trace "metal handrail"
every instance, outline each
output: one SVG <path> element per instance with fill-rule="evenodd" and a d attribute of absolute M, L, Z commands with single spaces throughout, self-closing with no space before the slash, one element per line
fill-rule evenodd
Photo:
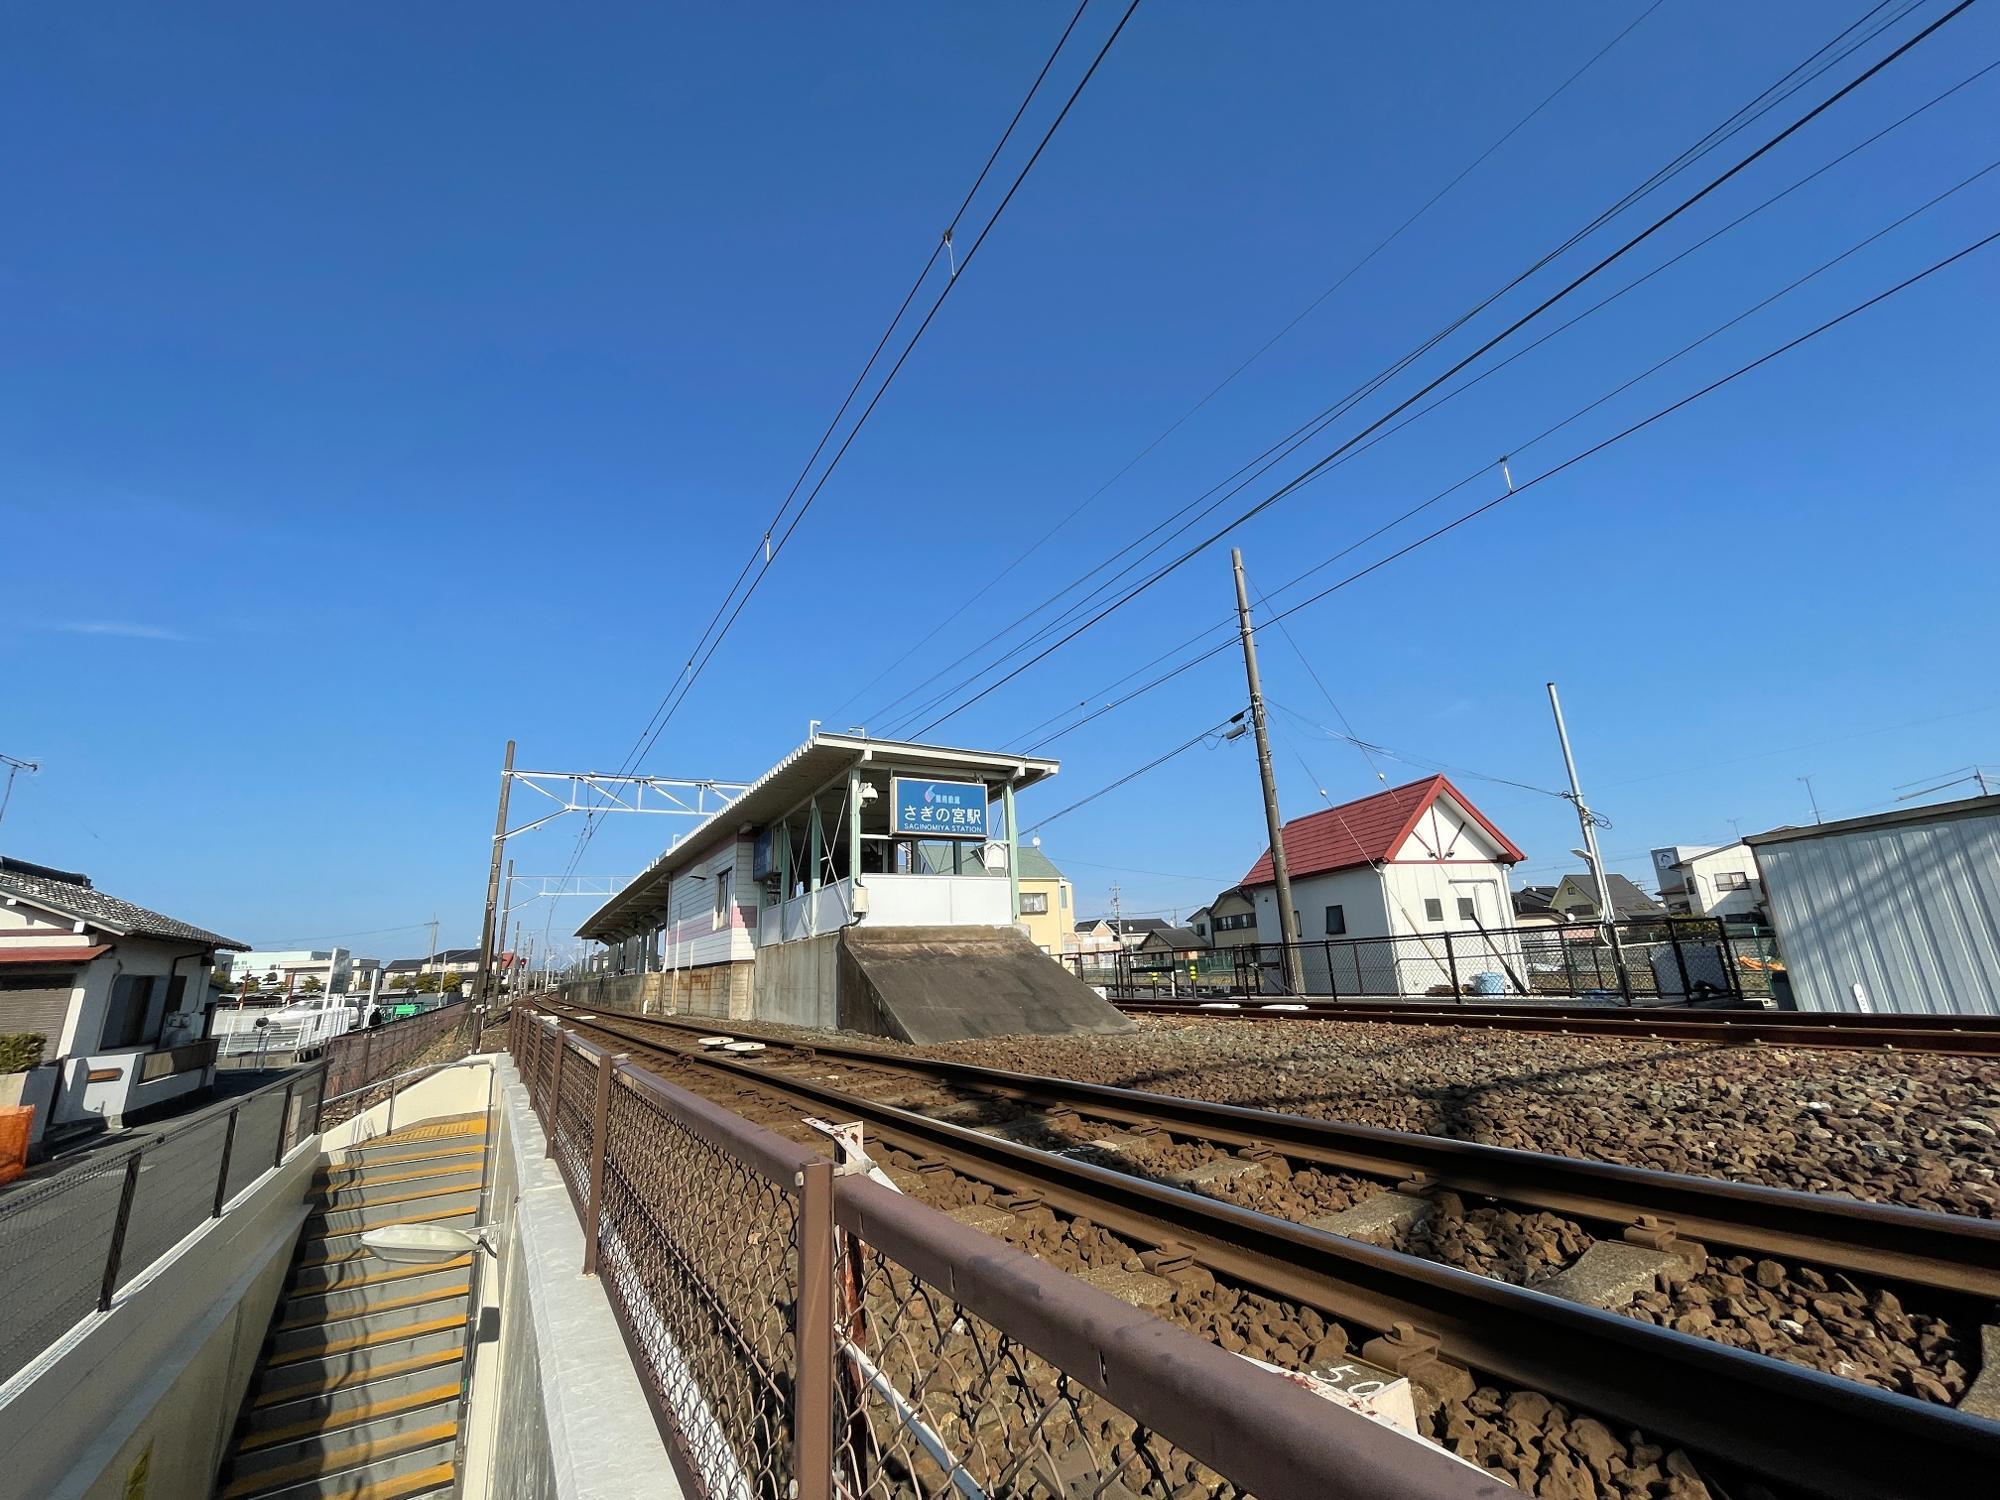
<path fill-rule="evenodd" d="M 490 1070 L 494 1068 L 496 1059 L 494 1054 L 469 1054 L 464 1057 L 431 1064 L 379 1079 L 326 1099 L 323 1103 L 330 1104 L 410 1079 L 462 1066 L 485 1066 Z M 389 1107 L 385 1120 L 385 1134 L 394 1133 L 393 1117 L 397 1092 L 392 1090 L 387 1101 Z M 492 1076 L 489 1072 L 488 1114 L 492 1107 Z"/>

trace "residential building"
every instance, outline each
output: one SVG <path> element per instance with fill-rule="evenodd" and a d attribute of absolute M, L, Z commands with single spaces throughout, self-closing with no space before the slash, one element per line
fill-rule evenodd
<path fill-rule="evenodd" d="M 1551 909 L 1564 921 L 1574 923 L 1592 923 L 1601 921 L 1596 879 L 1589 871 L 1569 874 L 1555 887 L 1550 899 Z M 1619 920 L 1639 920 L 1666 917 L 1667 909 L 1646 894 L 1621 873 L 1607 872 L 1606 879 L 1615 918 Z"/>
<path fill-rule="evenodd" d="M 1365 966 L 1355 960 L 1351 976 L 1330 967 L 1358 951 L 1326 945 L 1321 940 L 1467 934 L 1493 948 L 1492 969 L 1505 970 L 1514 930 L 1508 871 L 1524 858 L 1517 846 L 1444 776 L 1438 775 L 1292 820 L 1282 830 L 1300 938 L 1317 946 L 1303 951 L 1302 967 L 1309 992 L 1403 993 L 1410 981 L 1404 972 L 1405 946 L 1414 960 L 1422 945 L 1381 945 Z M 1271 856 L 1267 849 L 1240 882 L 1255 903 L 1259 939 L 1268 945 L 1282 941 Z M 1435 962 L 1424 960 L 1423 973 L 1435 971 Z"/>
<path fill-rule="evenodd" d="M 1255 903 L 1252 895 L 1240 886 L 1223 891 L 1208 905 L 1198 909 L 1190 915 L 1188 926 L 1192 928 L 1206 947 L 1223 948 L 1253 945 L 1259 941 Z"/>
<path fill-rule="evenodd" d="M 2000 794 L 1802 827 L 1784 828 L 1746 838 L 1756 857 L 1794 1002 L 1805 1011 L 2000 1015 Z"/>
<path fill-rule="evenodd" d="M 313 993 L 341 994 L 348 991 L 352 977 L 352 955 L 344 947 L 325 950 L 254 950 L 237 956 L 227 969 L 230 980 L 282 997 L 307 991 L 309 979 L 317 983 L 309 987 Z"/>
<path fill-rule="evenodd" d="M 213 1085 L 214 1043 L 204 1040 L 212 967 L 220 950 L 246 951 L 248 945 L 100 892 L 88 876 L 0 856 L 0 1033 L 42 1036 L 41 1063 L 20 1079 L 19 1102 L 37 1106 L 31 1134 L 38 1143 L 54 1133 L 110 1126 L 174 1106 Z"/>
<path fill-rule="evenodd" d="M 1119 917 L 1088 919 L 1076 924 L 1072 951 L 1095 952 L 1137 947 L 1148 935 L 1172 925 L 1156 917 Z"/>
<path fill-rule="evenodd" d="M 1557 887 L 1553 885 L 1532 885 L 1515 889 L 1511 894 L 1515 924 L 1521 927 L 1542 927 L 1559 925 L 1566 919 L 1553 908 L 1553 900 Z"/>
<path fill-rule="evenodd" d="M 420 976 L 434 974 L 440 977 L 442 989 L 449 989 L 462 986 L 478 973 L 480 951 L 476 948 L 441 949 L 436 955 L 392 960 L 382 966 L 382 988 L 385 992 L 412 989 Z"/>
<path fill-rule="evenodd" d="M 1208 946 L 1197 931 L 1190 926 L 1169 926 L 1161 927 L 1147 934 L 1136 947 L 1136 951 L 1147 953 L 1177 953 L 1203 949 Z"/>
<path fill-rule="evenodd" d="M 1714 917 L 1730 920 L 1755 920 L 1763 911 L 1765 900 L 1754 851 L 1741 842 L 1726 846 L 1676 845 L 1651 851 L 1662 902 L 1673 914 Z"/>
<path fill-rule="evenodd" d="M 1072 884 L 1038 846 L 1030 844 L 1019 849 L 1020 924 L 1028 930 L 1029 939 L 1045 954 L 1056 956 L 1065 950 L 1065 939 L 1071 928 L 1074 906 Z"/>

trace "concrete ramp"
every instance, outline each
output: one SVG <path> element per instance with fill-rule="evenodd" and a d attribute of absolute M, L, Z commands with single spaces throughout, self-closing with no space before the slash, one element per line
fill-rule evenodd
<path fill-rule="evenodd" d="M 857 926 L 840 932 L 838 959 L 839 1026 L 920 1044 L 1009 1035 L 1123 1034 L 1135 1030 L 1134 1023 L 1061 964 L 1041 952 L 1018 928 L 970 926 L 898 927 Z"/>

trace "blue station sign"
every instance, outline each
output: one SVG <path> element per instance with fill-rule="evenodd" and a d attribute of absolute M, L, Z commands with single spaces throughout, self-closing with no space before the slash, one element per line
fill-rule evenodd
<path fill-rule="evenodd" d="M 987 829 L 987 791 L 982 783 L 908 778 L 897 776 L 891 778 L 892 833 L 897 836 L 985 839 Z"/>

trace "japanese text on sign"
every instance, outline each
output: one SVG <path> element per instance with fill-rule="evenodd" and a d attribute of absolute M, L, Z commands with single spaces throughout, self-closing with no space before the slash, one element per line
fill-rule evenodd
<path fill-rule="evenodd" d="M 986 833 L 987 793 L 983 784 L 951 781 L 939 781 L 894 777 L 892 781 L 892 833 L 938 838 L 985 839 Z"/>

